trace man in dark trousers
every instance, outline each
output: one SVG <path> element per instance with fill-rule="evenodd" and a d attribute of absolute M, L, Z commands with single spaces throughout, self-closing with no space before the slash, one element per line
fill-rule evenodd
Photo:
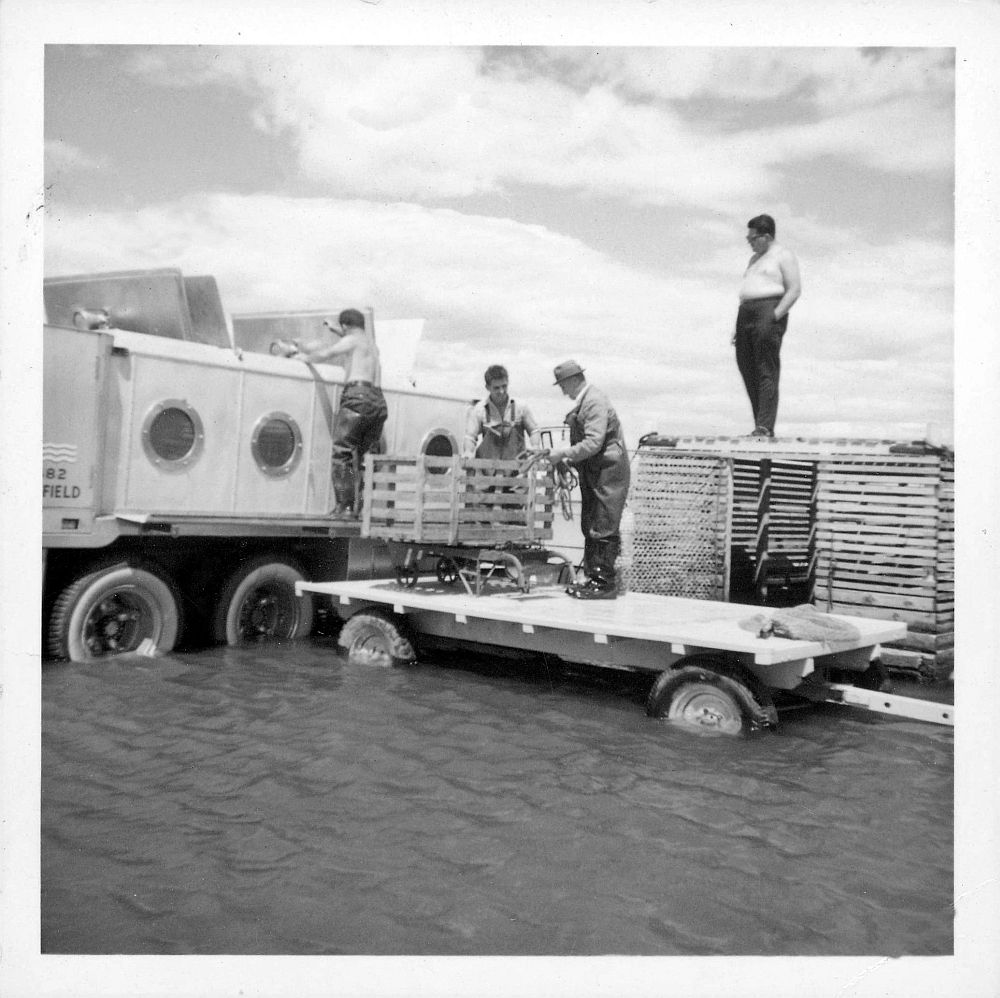
<path fill-rule="evenodd" d="M 310 364 L 329 361 L 343 363 L 345 370 L 345 379 L 339 408 L 332 432 L 332 480 L 335 502 L 332 515 L 341 518 L 357 518 L 360 512 L 357 494 L 356 466 L 360 466 L 365 454 L 378 445 L 387 415 L 387 407 L 381 388 L 380 355 L 370 323 L 366 324 L 364 315 L 356 309 L 346 309 L 338 317 L 341 338 L 332 344 L 319 340 L 306 343 L 292 341 L 296 351 L 292 355 Z M 335 333 L 332 324 L 327 321 L 326 326 Z"/>
<path fill-rule="evenodd" d="M 615 564 L 620 545 L 620 524 L 630 483 L 630 464 L 620 422 L 606 395 L 596 387 L 587 383 L 583 370 L 575 360 L 569 360 L 554 368 L 555 383 L 565 395 L 576 401 L 575 408 L 564 418 L 570 432 L 570 447 L 549 450 L 548 458 L 555 465 L 564 462 L 578 469 L 581 496 L 581 528 L 584 538 L 584 566 L 588 581 L 569 588 L 568 593 L 578 599 L 616 599 Z"/>
<path fill-rule="evenodd" d="M 740 303 L 733 340 L 736 350 L 736 359 L 751 405 L 755 426 L 750 436 L 773 438 L 778 403 L 780 368 L 780 349 L 788 321 L 788 312 L 800 296 L 801 286 L 798 263 L 793 253 L 777 243 L 775 221 L 770 215 L 762 214 L 749 220 L 746 238 L 753 251 L 740 287 Z"/>

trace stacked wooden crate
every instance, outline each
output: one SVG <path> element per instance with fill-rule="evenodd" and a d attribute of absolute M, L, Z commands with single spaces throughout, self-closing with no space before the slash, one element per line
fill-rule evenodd
<path fill-rule="evenodd" d="M 780 583 L 782 574 L 803 585 L 804 599 L 829 612 L 905 621 L 908 637 L 882 648 L 882 660 L 890 669 L 933 681 L 950 675 L 954 666 L 954 455 L 946 450 L 889 440 L 809 438 L 781 439 L 649 436 L 640 444 L 631 500 L 635 513 L 633 568 L 636 590 L 686 596 L 729 599 L 739 571 L 738 556 L 753 570 L 766 552 L 768 584 Z M 729 502 L 704 503 L 709 493 L 722 498 L 722 486 L 705 488 L 712 475 L 729 466 L 732 482 Z M 717 577 L 724 570 L 729 579 L 721 592 L 705 583 L 713 574 Z M 722 537 L 732 541 L 725 566 Z"/>
<path fill-rule="evenodd" d="M 551 538 L 556 491 L 551 471 L 544 465 L 525 470 L 515 461 L 367 454 L 365 460 L 365 482 L 362 529 L 363 536 L 408 543 L 501 547 L 505 544 L 539 543 Z"/>
<path fill-rule="evenodd" d="M 904 671 L 929 680 L 945 678 L 953 671 L 954 653 L 954 459 L 949 453 L 919 452 L 832 457 L 818 462 L 816 605 L 829 611 L 903 621 L 908 625 L 907 638 L 882 648 L 882 662 L 893 671 Z"/>

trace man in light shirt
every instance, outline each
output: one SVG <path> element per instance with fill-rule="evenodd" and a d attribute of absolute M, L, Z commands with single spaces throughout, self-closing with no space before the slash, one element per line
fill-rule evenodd
<path fill-rule="evenodd" d="M 508 394 L 508 371 L 501 365 L 492 365 L 485 371 L 484 381 L 489 395 L 471 407 L 468 415 L 462 452 L 464 457 L 505 460 L 514 460 L 525 451 L 529 443 L 533 447 L 538 446 L 538 425 L 527 406 L 514 401 Z"/>
<path fill-rule="evenodd" d="M 763 214 L 750 219 L 746 238 L 753 251 L 740 287 L 740 303 L 733 342 L 736 348 L 736 361 L 750 400 L 755 426 L 750 436 L 773 438 L 779 394 L 780 348 L 788 321 L 788 312 L 801 294 L 799 267 L 795 254 L 776 242 L 776 226 L 772 216 Z"/>

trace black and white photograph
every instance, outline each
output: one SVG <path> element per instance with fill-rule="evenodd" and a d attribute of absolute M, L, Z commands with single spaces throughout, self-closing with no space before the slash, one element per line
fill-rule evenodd
<path fill-rule="evenodd" d="M 8 0 L 1 9 L 3 159 L 3 470 L 1 990 L 12 996 L 609 996 L 990 996 L 1000 987 L 997 867 L 997 380 L 998 10 L 992 3 L 824 6 L 635 3 L 463 5 L 370 0 L 269 9 L 252 4 L 64 5 Z"/>

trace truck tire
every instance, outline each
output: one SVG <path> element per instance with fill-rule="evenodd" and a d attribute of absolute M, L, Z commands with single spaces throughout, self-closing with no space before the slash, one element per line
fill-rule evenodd
<path fill-rule="evenodd" d="M 47 651 L 53 658 L 81 662 L 134 651 L 147 639 L 156 651 L 166 653 L 173 649 L 180 631 L 180 612 L 173 583 L 157 567 L 143 563 L 122 562 L 103 566 L 79 577 L 65 588 L 56 599 L 48 622 Z"/>
<path fill-rule="evenodd" d="M 310 635 L 313 619 L 313 600 L 311 594 L 296 596 L 295 583 L 306 579 L 298 566 L 271 556 L 262 556 L 244 564 L 228 578 L 222 589 L 216 608 L 212 631 L 214 640 L 231 646 L 253 642 L 291 640 Z"/>
<path fill-rule="evenodd" d="M 346 621 L 341 630 L 338 640 L 339 645 L 346 650 L 349 662 L 354 665 L 397 666 L 412 665 L 416 660 L 416 652 L 403 624 L 388 614 L 365 609 L 355 614 Z"/>

